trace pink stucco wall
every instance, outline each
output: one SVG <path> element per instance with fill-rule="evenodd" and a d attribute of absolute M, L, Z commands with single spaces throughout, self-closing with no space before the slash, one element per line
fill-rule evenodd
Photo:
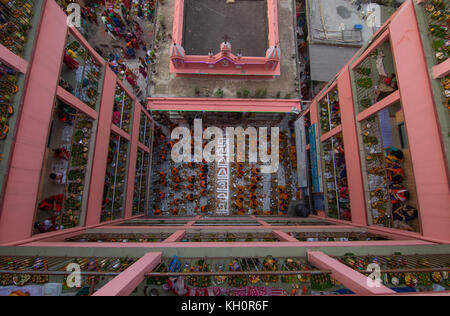
<path fill-rule="evenodd" d="M 63 51 L 67 33 L 66 16 L 54 1 L 45 1 L 43 17 L 37 37 L 34 54 L 30 62 L 28 72 L 28 79 L 24 93 L 21 115 L 19 119 L 15 143 L 11 155 L 11 165 L 5 186 L 0 225 L 0 243 L 26 238 L 30 236 L 32 230 L 42 167 L 46 148 L 47 138 L 60 70 L 60 62 L 63 56 Z"/>

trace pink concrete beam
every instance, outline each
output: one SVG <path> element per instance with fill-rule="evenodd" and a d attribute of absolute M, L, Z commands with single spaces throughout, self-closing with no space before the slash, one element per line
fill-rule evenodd
<path fill-rule="evenodd" d="M 278 230 L 273 230 L 272 233 L 278 238 L 282 241 L 293 242 L 300 242 L 297 239 L 282 231 Z"/>
<path fill-rule="evenodd" d="M 412 2 L 408 1 L 397 12 L 396 18 L 390 23 L 391 46 L 394 57 L 408 140 L 416 186 L 422 235 L 426 237 L 450 241 L 450 214 L 449 207 L 450 203 L 449 172 L 438 119 L 434 102 L 434 97 L 431 85 L 428 66 L 422 44 L 420 31 Z"/>
<path fill-rule="evenodd" d="M 138 148 L 148 153 L 150 153 L 150 149 L 146 146 L 140 142 L 138 142 Z"/>
<path fill-rule="evenodd" d="M 397 90 L 370 107 L 357 115 L 357 120 L 360 121 L 366 119 L 374 114 L 391 105 L 396 103 L 396 102 L 400 101 L 400 92 Z"/>
<path fill-rule="evenodd" d="M 60 86 L 58 86 L 56 92 L 57 97 L 62 101 L 66 103 L 87 115 L 91 118 L 95 120 L 97 119 L 98 115 L 96 111 L 84 103 L 72 94 Z"/>
<path fill-rule="evenodd" d="M 201 217 L 201 215 L 196 215 L 193 219 L 193 220 L 186 222 L 188 223 L 184 226 L 187 227 L 191 227 L 195 224 L 196 220 L 200 219 Z"/>
<path fill-rule="evenodd" d="M 272 226 L 269 224 L 265 221 L 256 217 L 255 215 L 250 215 L 249 218 L 252 219 L 253 219 L 261 225 L 264 226 Z"/>
<path fill-rule="evenodd" d="M 320 141 L 323 142 L 332 137 L 337 135 L 338 134 L 342 132 L 342 125 L 340 125 L 327 132 L 320 137 Z"/>
<path fill-rule="evenodd" d="M 434 79 L 440 79 L 450 74 L 450 59 L 447 59 L 446 61 L 440 64 L 435 66 L 432 68 L 433 76 Z"/>
<path fill-rule="evenodd" d="M 135 98 L 134 94 L 129 91 L 129 90 L 121 80 L 117 80 L 117 83 L 124 92 L 125 92 L 134 102 L 136 98 Z"/>
<path fill-rule="evenodd" d="M 355 113 L 350 73 L 347 66 L 337 80 L 341 114 L 342 132 L 344 143 L 344 153 L 346 165 L 349 193 L 351 209 L 352 222 L 362 225 L 367 225 L 367 214 L 361 164 L 358 137 L 356 126 Z"/>
<path fill-rule="evenodd" d="M 8 49 L 4 46 L 0 44 L 0 60 L 5 63 L 10 67 L 22 73 L 26 73 L 28 65 L 27 61 L 13 53 Z"/>
<path fill-rule="evenodd" d="M 226 111 L 266 112 L 291 112 L 294 107 L 298 108 L 300 103 L 300 99 L 238 99 L 234 98 L 230 99 L 216 98 L 148 98 L 147 110 L 174 110 L 178 111 L 182 109 L 186 111 L 217 111 L 221 112 Z"/>
<path fill-rule="evenodd" d="M 131 141 L 131 135 L 129 134 L 119 127 L 111 122 L 111 132 L 127 140 L 127 141 Z"/>
<path fill-rule="evenodd" d="M 59 80 L 60 68 L 63 55 L 67 32 L 66 16 L 54 1 L 45 1 L 41 22 L 32 58 L 35 62 L 29 65 L 27 82 L 24 88 L 23 102 L 14 144 L 11 150 L 11 163 L 5 183 L 0 222 L 0 243 L 6 243 L 31 237 L 41 177 L 41 172 L 44 161 L 46 146 L 55 98 L 57 84 Z"/>
<path fill-rule="evenodd" d="M 331 270 L 333 278 L 337 280 L 358 295 L 382 295 L 395 294 L 396 292 L 382 285 L 378 287 L 370 287 L 367 283 L 368 277 L 356 271 L 323 253 L 318 251 L 308 251 L 307 254 L 309 262 L 313 265 L 320 269 L 327 270 Z"/>
<path fill-rule="evenodd" d="M 144 279 L 145 277 L 145 273 L 152 271 L 161 261 L 162 252 L 152 252 L 146 254 L 132 265 L 108 283 L 93 294 L 93 296 L 129 296 Z"/>
<path fill-rule="evenodd" d="M 351 69 L 354 69 L 359 66 L 359 64 L 363 61 L 379 46 L 389 39 L 389 30 L 387 30 L 374 41 L 370 47 L 371 48 L 366 49 L 356 61 L 351 65 Z M 397 9 L 400 10 L 402 9 Z"/>
<path fill-rule="evenodd" d="M 89 53 L 96 61 L 98 63 L 102 66 L 104 66 L 106 62 L 105 61 L 95 50 L 84 37 L 75 27 L 70 27 L 69 29 L 70 33 L 74 36 L 81 45 L 88 50 Z"/>
<path fill-rule="evenodd" d="M 179 230 L 175 232 L 162 242 L 178 242 L 184 238 L 186 231 L 184 230 Z"/>

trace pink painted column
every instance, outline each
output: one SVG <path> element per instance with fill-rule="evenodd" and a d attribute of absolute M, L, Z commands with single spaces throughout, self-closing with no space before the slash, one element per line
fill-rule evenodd
<path fill-rule="evenodd" d="M 450 241 L 450 192 L 449 188 L 447 164 L 432 92 L 428 69 L 413 5 L 411 1 L 408 5 L 403 5 L 398 11 L 396 17 L 390 24 L 392 49 L 396 66 L 397 74 L 405 121 L 418 198 L 419 212 L 423 236 Z"/>
<path fill-rule="evenodd" d="M 131 137 L 128 170 L 127 186 L 126 197 L 125 214 L 124 218 L 128 218 L 132 216 L 133 201 L 135 181 L 136 169 L 136 163 L 138 146 L 139 138 L 140 118 L 141 112 L 142 107 L 138 101 L 135 101 L 134 104 L 133 123 Z"/>
<path fill-rule="evenodd" d="M 341 120 L 342 132 L 344 143 L 344 150 L 347 173 L 351 210 L 352 222 L 362 225 L 367 225 L 367 216 L 361 165 L 357 131 L 356 126 L 355 114 L 350 74 L 348 67 L 346 67 L 337 80 L 340 107 L 341 109 Z"/>
<path fill-rule="evenodd" d="M 308 251 L 307 254 L 309 262 L 320 269 L 327 270 L 331 270 L 333 278 L 337 280 L 358 295 L 380 295 L 395 294 L 396 292 L 382 285 L 379 287 L 369 287 L 367 283 L 367 277 L 323 253 L 318 251 Z"/>
<path fill-rule="evenodd" d="M 110 138 L 112 115 L 117 77 L 109 67 L 106 67 L 102 89 L 102 93 L 97 124 L 97 130 L 90 181 L 89 194 L 85 225 L 88 226 L 98 224 L 100 221 L 101 209 L 103 201 L 103 194 L 106 171 L 108 151 Z"/>
<path fill-rule="evenodd" d="M 27 83 L 25 87 L 21 114 L 19 119 L 15 143 L 12 149 L 9 173 L 5 182 L 4 198 L 2 204 L 0 226 L 0 243 L 30 238 L 32 232 L 42 168 L 55 96 L 67 33 L 66 16 L 54 1 L 46 1 L 44 8 L 40 29 L 37 35 L 35 49 L 32 61 L 37 61 L 29 64 L 29 74 Z"/>
<path fill-rule="evenodd" d="M 127 269 L 121 273 L 116 277 L 92 295 L 95 296 L 129 296 L 135 289 L 144 279 L 144 273 L 152 271 L 161 261 L 162 252 L 152 252 L 146 254 Z"/>

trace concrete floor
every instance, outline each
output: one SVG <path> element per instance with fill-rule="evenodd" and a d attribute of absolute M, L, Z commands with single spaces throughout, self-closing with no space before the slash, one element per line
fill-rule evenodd
<path fill-rule="evenodd" d="M 273 79 L 265 79 L 267 80 L 245 78 L 241 79 L 237 79 L 207 78 L 203 79 L 195 78 L 183 78 L 177 77 L 169 72 L 169 46 L 172 41 L 168 38 L 163 42 L 159 42 L 159 48 L 156 52 L 157 59 L 150 83 L 150 97 L 195 97 L 195 89 L 198 88 L 202 97 L 213 97 L 216 90 L 220 87 L 224 92 L 224 98 L 236 98 L 236 93 L 239 89 L 246 88 L 250 91 L 252 96 L 257 89 L 267 89 L 267 98 L 274 98 L 279 90 L 281 98 L 297 98 L 299 94 L 296 90 L 297 69 L 296 60 L 296 48 L 294 23 L 295 11 L 293 0 L 278 0 L 279 29 L 279 35 L 282 54 L 281 65 L 281 75 Z M 164 5 L 159 4 L 159 15 L 165 16 L 166 30 L 172 30 L 174 7 L 174 0 L 166 0 Z"/>
<path fill-rule="evenodd" d="M 185 0 L 184 14 L 183 46 L 188 55 L 207 55 L 210 49 L 215 53 L 219 52 L 220 45 L 225 35 L 232 44 L 232 52 L 236 55 L 240 49 L 244 56 L 253 56 L 264 57 L 268 46 L 267 15 L 267 4 L 265 0 L 245 0 L 238 1 L 232 4 L 228 4 L 222 0 Z"/>
<path fill-rule="evenodd" d="M 102 5 L 97 11 L 99 21 L 98 25 L 88 22 L 89 27 L 84 35 L 88 40 L 92 47 L 97 47 L 102 51 L 104 56 L 108 56 L 110 53 L 114 54 L 118 54 L 126 66 L 130 68 L 137 77 L 137 92 L 139 101 L 143 101 L 147 95 L 148 85 L 148 76 L 146 80 L 139 72 L 139 67 L 140 63 L 138 58 L 134 59 L 127 59 L 123 58 L 122 50 L 126 45 L 125 40 L 116 37 L 114 38 L 105 31 L 105 27 L 100 19 L 101 14 L 105 8 Z M 143 32 L 142 40 L 145 42 L 148 50 L 150 49 L 153 37 L 153 33 L 154 23 L 146 18 L 142 19 L 138 18 L 136 10 L 132 8 L 131 15 L 134 21 L 138 22 Z M 137 57 L 145 57 L 146 51 L 141 48 L 135 52 Z M 123 82 L 130 92 L 134 90 L 124 78 Z M 120 9 L 115 11 L 120 14 Z M 147 71 L 149 74 L 150 70 L 148 67 Z"/>

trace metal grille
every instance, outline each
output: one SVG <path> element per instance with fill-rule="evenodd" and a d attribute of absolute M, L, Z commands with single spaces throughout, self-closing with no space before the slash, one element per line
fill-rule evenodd
<path fill-rule="evenodd" d="M 349 255 L 335 258 L 350 267 L 363 273 L 367 268 L 370 263 L 376 263 L 380 265 L 382 273 L 396 273 L 419 272 L 450 271 L 450 254 L 417 255 L 404 255 L 396 254 L 398 255 L 386 256 L 355 256 Z"/>
<path fill-rule="evenodd" d="M 106 257 L 41 257 L 19 256 L 0 256 L 0 285 L 5 286 L 15 284 L 14 275 L 30 275 L 29 283 L 42 284 L 49 282 L 49 276 L 66 276 L 72 273 L 73 269 L 67 269 L 68 265 L 72 263 L 77 263 L 80 267 L 80 274 L 87 276 L 117 276 L 123 271 L 135 262 L 137 258 L 120 257 L 122 258 Z"/>
<path fill-rule="evenodd" d="M 159 265 L 151 272 L 144 274 L 148 277 L 190 276 L 222 276 L 257 275 L 299 275 L 322 274 L 331 274 L 330 270 L 320 270 L 309 264 L 306 258 L 302 257 L 283 257 L 271 258 L 277 263 L 277 269 L 268 271 L 264 266 L 265 257 L 242 257 L 238 258 L 222 257 L 213 257 L 203 258 L 199 257 L 193 258 L 172 258 L 164 257 Z M 198 269 L 198 265 L 206 264 L 205 269 Z M 179 262 L 178 266 L 175 262 Z"/>
<path fill-rule="evenodd" d="M 229 221 L 223 220 L 225 221 L 215 220 L 199 220 L 194 223 L 194 226 L 260 226 L 259 222 L 253 221 L 247 221 L 243 220 L 237 221 Z"/>
<path fill-rule="evenodd" d="M 322 221 L 279 221 L 267 220 L 266 222 L 271 225 L 274 226 L 330 226 L 335 225 L 334 223 Z"/>
<path fill-rule="evenodd" d="M 187 221 L 168 221 L 162 220 L 158 221 L 146 220 L 140 220 L 138 221 L 129 221 L 116 225 L 119 226 L 182 226 L 187 224 Z"/>
<path fill-rule="evenodd" d="M 298 239 L 302 241 L 305 241 L 310 238 L 314 238 L 316 240 L 307 240 L 310 241 L 356 241 L 385 240 L 389 240 L 386 237 L 365 232 L 289 232 L 293 237 Z"/>
<path fill-rule="evenodd" d="M 69 238 L 64 241 L 69 242 L 162 242 L 167 238 L 173 233 L 162 233 L 140 233 L 131 233 L 109 234 L 85 234 Z"/>
<path fill-rule="evenodd" d="M 191 242 L 276 242 L 281 241 L 271 233 L 187 233 L 182 241 Z"/>

